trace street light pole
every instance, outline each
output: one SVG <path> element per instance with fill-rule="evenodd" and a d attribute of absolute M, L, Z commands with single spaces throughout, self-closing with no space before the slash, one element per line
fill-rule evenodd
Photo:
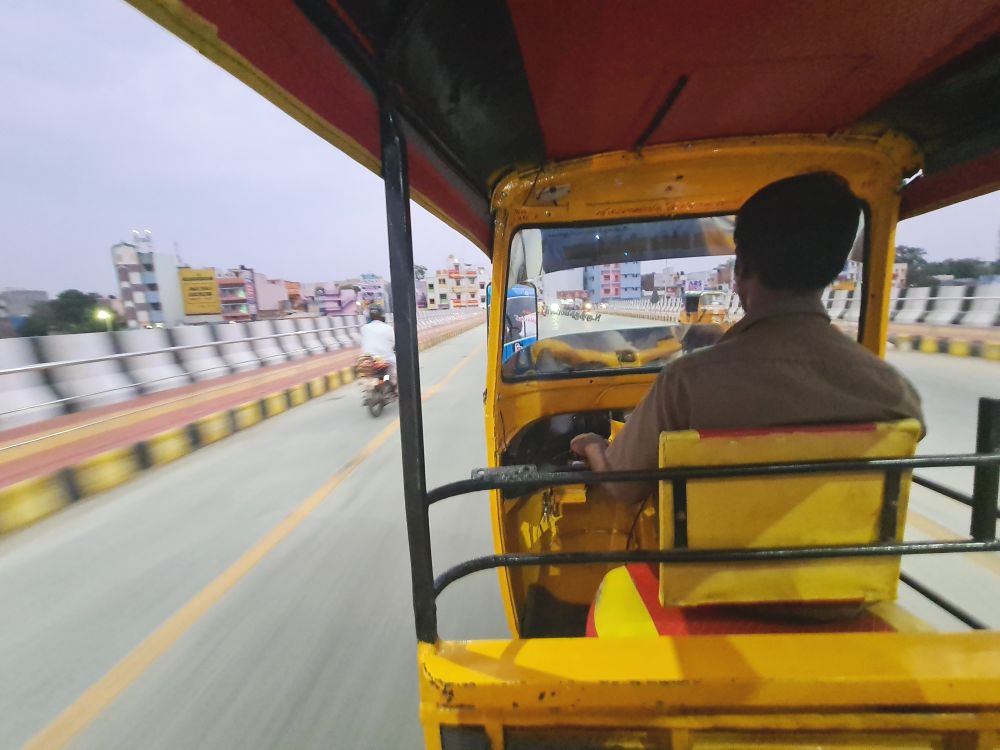
<path fill-rule="evenodd" d="M 111 328 L 112 316 L 110 312 L 104 309 L 98 309 L 95 314 L 96 318 L 105 322 L 107 332 L 111 333 Z"/>

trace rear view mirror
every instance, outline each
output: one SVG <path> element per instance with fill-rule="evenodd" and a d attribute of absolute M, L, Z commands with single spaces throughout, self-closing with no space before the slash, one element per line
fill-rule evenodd
<path fill-rule="evenodd" d="M 518 352 L 534 343 L 537 339 L 537 312 L 538 298 L 537 289 L 531 284 L 518 284 L 507 289 L 503 318 L 503 344 L 502 362 L 505 362 Z"/>

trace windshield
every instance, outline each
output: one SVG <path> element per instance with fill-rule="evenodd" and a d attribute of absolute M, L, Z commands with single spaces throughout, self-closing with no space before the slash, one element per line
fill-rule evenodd
<path fill-rule="evenodd" d="M 733 215 L 627 223 L 592 227 L 522 229 L 513 237 L 507 289 L 531 290 L 533 297 L 508 297 L 505 318 L 510 323 L 505 345 L 503 361 L 503 376 L 508 379 L 631 368 L 657 368 L 686 351 L 713 343 L 738 315 L 738 301 L 733 292 Z M 525 319 L 525 300 L 530 298 L 535 326 L 529 333 L 513 322 Z"/>

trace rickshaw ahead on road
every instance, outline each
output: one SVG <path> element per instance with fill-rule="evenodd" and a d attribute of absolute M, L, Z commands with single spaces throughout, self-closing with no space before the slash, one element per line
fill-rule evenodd
<path fill-rule="evenodd" d="M 639 299 L 641 275 L 672 270 L 709 274 L 732 259 L 732 215 L 760 187 L 788 176 L 824 169 L 841 175 L 865 205 L 852 256 L 864 265 L 859 343 L 881 356 L 885 350 L 896 221 L 1000 187 L 1000 13 L 995 1 L 755 4 L 582 2 L 368 3 L 328 0 L 243 4 L 219 0 L 131 0 L 137 6 L 385 180 L 400 389 L 402 452 L 423 724 L 428 748 L 479 748 L 994 748 L 1000 746 L 1000 636 L 917 581 L 906 581 L 978 632 L 934 633 L 895 600 L 902 555 L 996 551 L 999 406 L 983 400 L 977 455 L 911 458 L 920 429 L 913 421 L 744 435 L 663 433 L 660 470 L 614 475 L 616 482 L 659 481 L 657 497 L 638 511 L 592 496 L 600 477 L 573 461 L 568 440 L 583 430 L 613 436 L 663 367 L 687 350 L 675 327 L 607 311 L 598 322 L 551 314 L 537 318 L 536 341 L 504 323 L 511 300 L 559 300 L 558 290 L 587 290 L 595 300 Z M 408 200 L 411 196 L 493 257 L 485 412 L 489 464 L 468 479 L 428 491 L 425 477 Z M 464 575 L 497 568 L 512 639 L 486 642 L 440 641 L 435 598 Z M 489 489 L 497 552 L 434 575 L 430 545 L 430 505 Z M 973 507 L 969 539 L 903 542 L 910 481 L 932 486 Z M 814 628 L 782 619 L 763 626 L 746 609 L 777 603 L 817 605 L 856 603 L 862 614 Z M 945 465 L 976 466 L 972 496 L 912 476 L 912 469 Z"/>

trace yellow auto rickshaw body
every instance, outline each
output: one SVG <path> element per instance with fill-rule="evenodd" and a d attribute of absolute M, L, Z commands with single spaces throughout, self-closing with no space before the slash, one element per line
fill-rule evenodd
<path fill-rule="evenodd" d="M 489 469 L 504 469 L 519 438 L 543 420 L 602 411 L 622 416 L 645 395 L 660 363 L 683 353 L 675 336 L 655 332 L 632 347 L 579 347 L 544 338 L 503 362 L 503 308 L 509 286 L 528 281 L 511 275 L 514 244 L 524 231 L 730 215 L 757 189 L 783 177 L 818 170 L 836 171 L 865 203 L 863 301 L 857 339 L 879 357 L 886 347 L 896 221 L 1000 188 L 1000 145 L 997 100 L 1000 20 L 994 0 L 941 4 L 891 0 L 854 8 L 829 0 L 798 4 L 622 3 L 592 0 L 572 6 L 521 1 L 364 3 L 335 0 L 235 3 L 225 0 L 129 0 L 144 12 L 361 164 L 384 177 L 399 356 L 404 483 L 413 585 L 421 716 L 427 747 L 435 750 L 573 748 L 774 748 L 1000 749 L 1000 633 L 933 633 L 904 611 L 889 607 L 897 632 L 587 638 L 564 625 L 590 604 L 609 565 L 516 564 L 509 556 L 474 568 L 498 568 L 510 639 L 449 643 L 439 639 L 434 599 L 448 582 L 435 582 L 429 547 L 429 505 L 420 444 L 420 395 L 416 385 L 416 332 L 409 213 L 410 196 L 493 258 L 484 418 Z M 517 490 L 511 479 L 490 498 L 495 549 L 499 555 L 616 549 L 657 526 L 653 511 L 638 518 L 611 503 L 593 503 L 579 483 Z"/>
<path fill-rule="evenodd" d="M 685 294 L 678 318 L 681 325 L 718 325 L 728 328 L 732 322 L 730 311 L 730 296 L 723 293 L 712 291 Z"/>
<path fill-rule="evenodd" d="M 732 214 L 755 190 L 784 177 L 821 168 L 843 175 L 867 206 L 868 253 L 865 316 L 860 329 L 860 342 L 878 355 L 884 352 L 900 180 L 920 167 L 920 152 L 902 136 L 871 137 L 844 135 L 835 137 L 797 136 L 740 139 L 659 146 L 641 152 L 606 154 L 515 175 L 498 186 L 493 197 L 496 220 L 493 275 L 494 290 L 508 285 L 508 250 L 516 233 L 525 227 L 561 226 L 634 219 Z M 497 352 L 502 345 L 499 306 L 491 314 L 485 420 L 490 466 L 501 466 L 509 442 L 528 425 L 551 415 L 600 410 L 630 410 L 651 386 L 655 373 L 605 370 L 598 377 L 512 382 L 505 378 Z M 541 491 L 528 500 L 508 503 L 495 491 L 492 503 L 497 553 L 618 548 L 629 534 L 632 517 L 623 509 L 581 502 L 579 492 L 558 491 L 553 497 Z M 553 570 L 524 568 L 499 572 L 510 628 L 519 633 L 529 589 L 538 585 L 562 603 L 587 606 L 604 571 L 594 566 Z M 586 356 L 554 339 L 536 344 L 570 360 Z M 536 199 L 551 186 L 560 186 L 564 199 L 557 205 Z"/>

